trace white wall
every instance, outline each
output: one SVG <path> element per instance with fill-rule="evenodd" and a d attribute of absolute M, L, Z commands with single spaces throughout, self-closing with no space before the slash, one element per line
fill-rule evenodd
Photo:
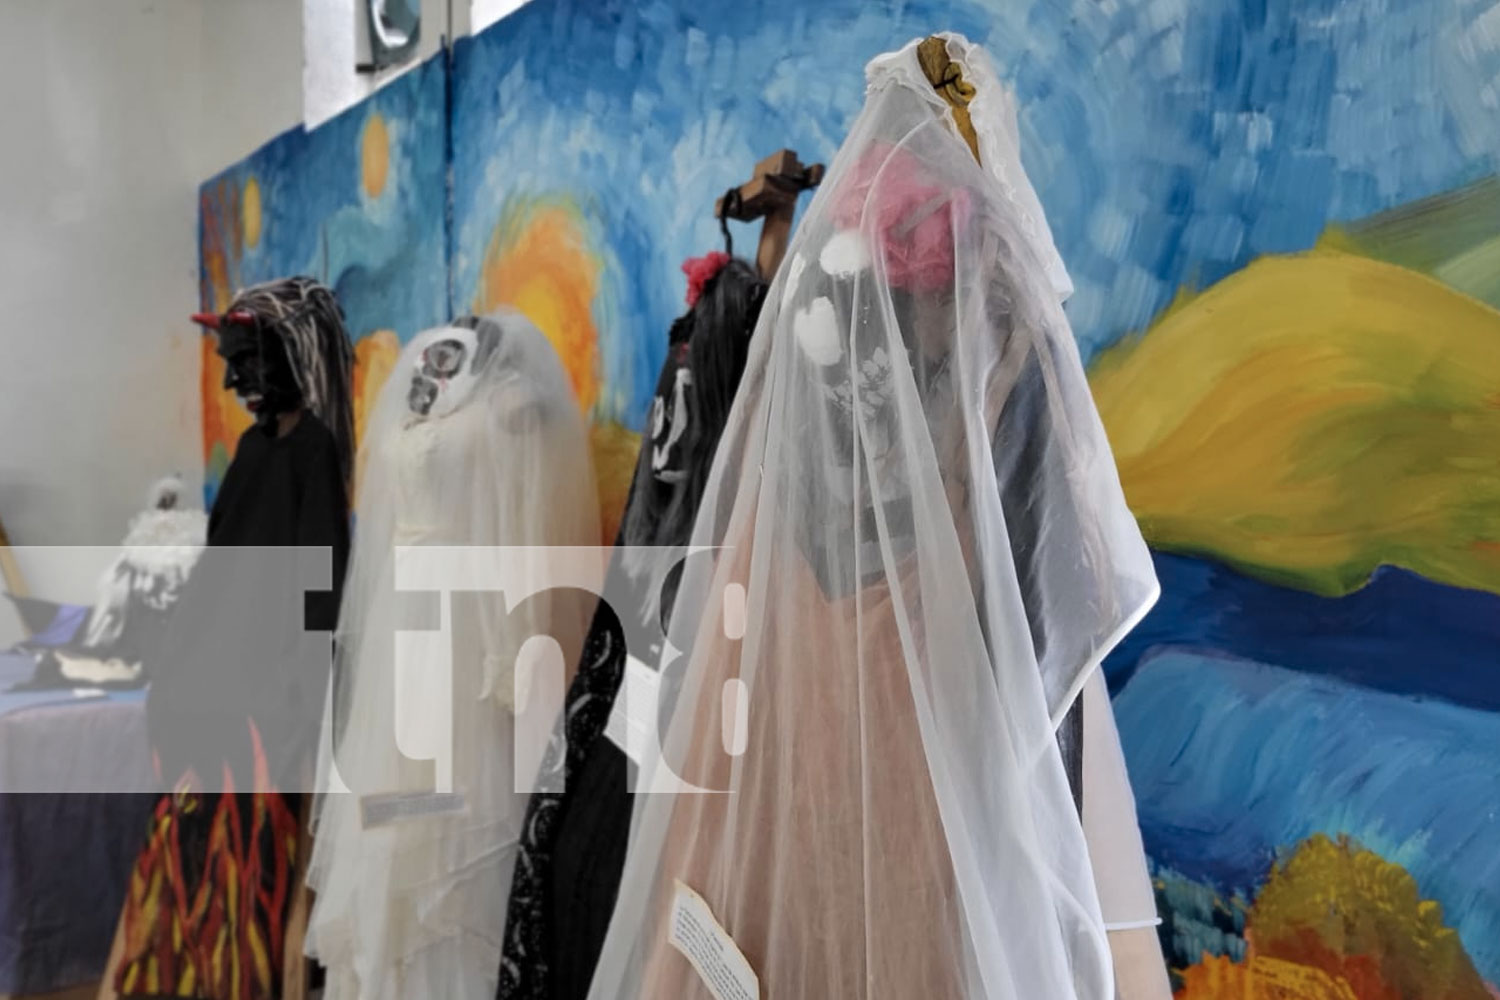
<path fill-rule="evenodd" d="M 496 21 L 525 5 L 530 0 L 472 0 L 470 8 L 470 20 L 467 33 L 477 33 Z M 460 33 L 455 29 L 455 35 Z"/>
<path fill-rule="evenodd" d="M 530 0 L 422 0 L 422 32 L 415 61 L 376 74 L 355 71 L 363 22 L 357 17 L 362 0 L 304 0 L 303 18 L 304 58 L 304 123 L 311 129 L 351 106 L 440 50 L 443 37 L 451 39 L 478 32 L 525 5 Z"/>
<path fill-rule="evenodd" d="M 304 66 L 303 70 L 304 120 L 307 127 L 313 128 L 361 100 L 382 86 L 424 61 L 441 48 L 443 38 L 452 36 L 449 26 L 449 6 L 463 4 L 466 0 L 422 0 L 422 22 L 417 57 L 407 64 L 377 73 L 362 73 L 355 70 L 361 21 L 357 18 L 358 0 L 306 0 L 303 11 Z"/>
<path fill-rule="evenodd" d="M 199 70 L 203 91 L 198 139 L 194 144 L 199 160 L 194 185 L 245 157 L 269 140 L 297 124 L 302 110 L 303 0 L 191 0 L 203 16 L 200 28 L 202 64 Z M 196 227 L 196 199 L 193 208 Z"/>
<path fill-rule="evenodd" d="M 198 302 L 196 227 L 198 183 L 297 121 L 301 112 L 301 0 L 4 0 L 6 23 L 0 35 L 0 223 L 0 517 L 16 546 L 117 544 L 152 480 L 169 471 L 183 472 L 196 492 L 201 478 L 198 330 L 186 319 Z M 23 571 L 37 596 L 88 601 L 102 554 L 96 551 L 73 558 L 48 558 L 23 550 Z"/>

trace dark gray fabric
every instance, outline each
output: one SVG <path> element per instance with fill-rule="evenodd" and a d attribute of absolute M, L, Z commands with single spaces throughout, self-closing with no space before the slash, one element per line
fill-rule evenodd
<path fill-rule="evenodd" d="M 146 828 L 154 795 L 141 793 L 153 780 L 146 746 L 144 692 L 122 692 L 80 701 L 67 691 L 0 694 L 0 995 L 49 992 L 97 980 L 103 972 L 132 862 Z M 0 689 L 30 677 L 31 658 L 0 653 Z M 83 792 L 43 791 L 30 794 L 16 790 L 93 788 Z M 137 790 L 135 794 L 101 792 L 108 787 Z M 88 760 L 94 765 L 81 774 L 77 764 Z"/>
<path fill-rule="evenodd" d="M 1077 809 L 1081 817 L 1083 808 L 1083 744 L 1084 738 L 1083 709 L 1083 700 L 1080 695 L 1066 716 L 1058 730 L 1058 741 L 1064 765 Z"/>

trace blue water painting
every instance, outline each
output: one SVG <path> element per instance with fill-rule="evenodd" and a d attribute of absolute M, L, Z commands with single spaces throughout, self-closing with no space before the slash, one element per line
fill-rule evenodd
<path fill-rule="evenodd" d="M 1421 697 L 1437 697 L 1474 708 L 1500 712 L 1500 595 L 1434 584 L 1409 571 L 1382 566 L 1364 587 L 1344 597 L 1328 598 L 1253 580 L 1210 561 L 1159 553 L 1153 556 L 1163 592 L 1158 605 L 1104 663 L 1114 691 L 1124 688 L 1149 651 L 1158 646 L 1210 650 L 1222 655 L 1263 662 L 1316 674 L 1328 674 L 1363 686 Z"/>
<path fill-rule="evenodd" d="M 1479 972 L 1494 982 L 1500 975 L 1500 715 L 1434 700 L 1419 700 L 1241 659 L 1167 648 L 1147 657 L 1115 703 L 1149 853 L 1157 864 L 1211 886 L 1223 896 L 1252 896 L 1282 849 L 1317 833 L 1346 834 L 1414 875 L 1424 895 L 1442 904 L 1447 924 L 1457 928 Z"/>

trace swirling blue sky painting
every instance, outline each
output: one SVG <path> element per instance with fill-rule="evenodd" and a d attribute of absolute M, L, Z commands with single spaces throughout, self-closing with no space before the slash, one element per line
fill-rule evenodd
<path fill-rule="evenodd" d="M 314 130 L 291 129 L 200 186 L 200 293 L 204 310 L 223 311 L 236 291 L 251 284 L 295 274 L 311 275 L 335 290 L 356 348 L 356 417 L 360 421 L 402 343 L 419 331 L 446 320 L 447 307 L 445 63 L 436 58 Z M 233 394 L 222 390 L 222 366 L 207 335 L 203 339 L 203 416 L 207 490 L 210 499 L 250 418 Z"/>

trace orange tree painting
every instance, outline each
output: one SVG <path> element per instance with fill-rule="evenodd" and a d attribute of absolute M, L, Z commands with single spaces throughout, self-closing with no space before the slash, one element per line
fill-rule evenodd
<path fill-rule="evenodd" d="M 603 370 L 596 310 L 605 262 L 595 247 L 598 241 L 581 209 L 567 196 L 546 198 L 520 198 L 504 202 L 485 249 L 470 310 L 480 314 L 502 306 L 517 309 L 531 319 L 548 338 L 561 359 L 581 409 L 592 417 L 590 436 L 602 514 L 601 539 L 608 545 L 616 536 L 634 471 L 641 435 L 621 421 L 616 407 L 601 408 L 601 398 L 607 390 L 619 395 L 623 380 L 618 373 Z"/>
<path fill-rule="evenodd" d="M 1422 898 L 1411 874 L 1345 838 L 1335 841 L 1320 835 L 1308 839 L 1274 868 L 1249 912 L 1245 933 L 1248 947 L 1244 962 L 1210 955 L 1182 972 L 1178 1000 L 1402 1000 L 1411 996 L 1441 1000 L 1493 1000 L 1454 930 L 1444 923 L 1441 905 Z"/>

